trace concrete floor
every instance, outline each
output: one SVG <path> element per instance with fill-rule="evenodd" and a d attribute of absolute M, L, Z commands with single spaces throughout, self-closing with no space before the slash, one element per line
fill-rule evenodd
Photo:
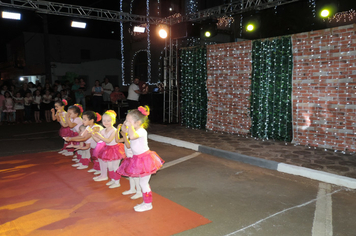
<path fill-rule="evenodd" d="M 240 163 L 204 154 L 200 154 L 195 157 L 163 169 L 151 178 L 151 186 L 153 191 L 199 214 L 212 221 L 212 223 L 179 233 L 180 236 L 213 235 L 226 235 L 287 236 L 313 235 L 356 236 L 356 192 L 337 186 L 330 186 L 330 190 L 325 197 L 317 199 L 322 183 L 304 178 L 293 176 Z M 0 157 L 23 153 L 53 150 L 58 150 L 63 142 L 57 135 L 58 125 L 50 123 L 0 127 Z M 150 148 L 158 153 L 167 163 L 195 153 L 194 151 L 155 142 L 149 141 Z M 322 216 L 327 215 L 325 220 L 313 219 L 321 212 Z M 327 196 L 331 196 L 330 201 L 324 201 Z"/>

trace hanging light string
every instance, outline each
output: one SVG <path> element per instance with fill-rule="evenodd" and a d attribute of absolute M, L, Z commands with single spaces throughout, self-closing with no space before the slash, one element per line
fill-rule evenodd
<path fill-rule="evenodd" d="M 147 68 L 147 83 L 150 84 L 151 76 L 151 50 L 150 33 L 150 29 L 149 16 L 150 14 L 149 9 L 149 0 L 147 0 L 146 3 L 146 7 L 147 25 L 147 29 L 146 27 L 147 33 L 147 59 L 148 63 Z"/>
<path fill-rule="evenodd" d="M 120 32 L 121 50 L 121 75 L 122 85 L 127 85 L 125 79 L 125 67 L 124 50 L 124 28 L 123 23 L 124 22 L 120 21 Z M 123 12 L 123 0 L 120 0 L 120 12 Z M 121 15 L 120 17 L 122 17 Z"/>
<path fill-rule="evenodd" d="M 343 21 L 344 23 L 349 22 L 355 21 L 354 20 L 356 16 L 356 11 L 352 9 L 351 10 L 337 13 L 332 17 L 330 17 L 327 19 L 329 22 L 330 23 L 337 23 L 341 21 L 341 22 Z M 326 21 L 325 18 L 324 21 Z"/>
<path fill-rule="evenodd" d="M 147 52 L 147 49 L 143 49 L 136 51 L 133 56 L 131 60 L 131 81 L 133 81 L 134 77 L 134 65 L 135 57 L 136 57 L 138 53 L 143 52 Z"/>

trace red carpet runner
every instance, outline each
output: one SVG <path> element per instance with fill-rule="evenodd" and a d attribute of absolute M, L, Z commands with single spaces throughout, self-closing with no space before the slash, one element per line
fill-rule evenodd
<path fill-rule="evenodd" d="M 134 212 L 133 207 L 142 202 L 142 198 L 137 200 L 131 200 L 130 196 L 122 196 L 122 192 L 129 189 L 128 179 L 121 179 L 121 188 L 109 189 L 104 182 L 96 182 L 91 179 L 95 176 L 85 170 L 77 170 L 71 166 L 73 162 L 69 158 L 53 152 L 20 155 L 0 158 L 0 235 L 62 235 L 156 235 L 171 235 L 209 223 L 211 222 L 202 216 L 157 194 L 153 193 L 153 210 L 141 213 Z"/>

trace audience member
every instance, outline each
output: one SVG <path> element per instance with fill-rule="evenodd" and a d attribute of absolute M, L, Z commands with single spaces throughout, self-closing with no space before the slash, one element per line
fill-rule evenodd
<path fill-rule="evenodd" d="M 140 79 L 136 78 L 132 81 L 134 82 L 129 86 L 128 93 L 127 101 L 128 101 L 129 110 L 133 109 L 137 109 L 139 106 L 139 99 L 141 92 L 138 85 L 139 84 L 139 80 Z"/>
<path fill-rule="evenodd" d="M 25 123 L 31 123 L 32 121 L 32 110 L 31 106 L 32 108 L 33 98 L 32 93 L 27 93 L 25 98 L 24 99 L 24 103 L 25 119 Z"/>
<path fill-rule="evenodd" d="M 117 104 L 115 103 L 119 103 L 117 102 L 123 100 L 126 98 L 124 94 L 120 91 L 120 87 L 119 86 L 115 86 L 114 89 L 114 91 L 110 94 L 110 98 L 111 102 Z"/>
<path fill-rule="evenodd" d="M 114 89 L 112 84 L 110 83 L 108 78 L 105 78 L 104 81 L 104 83 L 102 83 L 102 87 L 104 92 L 103 95 L 103 101 L 110 101 L 110 95 Z"/>
<path fill-rule="evenodd" d="M 102 109 L 103 95 L 103 89 L 100 85 L 100 81 L 96 79 L 95 84 L 92 89 L 92 99 L 93 109 L 94 111 L 99 113 L 100 114 L 102 113 Z"/>
<path fill-rule="evenodd" d="M 21 95 L 21 97 L 25 97 L 28 92 L 32 93 L 30 92 L 32 91 L 28 88 L 28 84 L 27 83 L 23 83 L 22 87 L 19 91 Z"/>
<path fill-rule="evenodd" d="M 86 105 L 85 98 L 84 90 L 81 87 L 80 81 L 79 79 L 75 79 L 74 84 L 73 84 L 71 89 L 75 94 L 75 98 L 76 104 L 81 104 L 84 110 L 86 109 Z M 62 95 L 62 99 L 66 99 L 68 101 L 67 99 L 63 97 L 63 93 Z"/>
<path fill-rule="evenodd" d="M 15 97 L 14 98 L 14 108 L 16 111 L 16 122 L 19 123 L 23 123 L 24 121 L 24 98 L 22 96 L 20 92 L 17 92 Z"/>

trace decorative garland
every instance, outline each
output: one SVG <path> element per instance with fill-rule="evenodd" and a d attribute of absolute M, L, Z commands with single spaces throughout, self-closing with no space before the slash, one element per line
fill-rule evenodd
<path fill-rule="evenodd" d="M 292 138 L 292 108 L 291 104 L 292 88 L 292 74 L 293 66 L 292 45 L 290 36 L 285 38 L 262 41 L 253 41 L 252 60 L 253 70 L 251 88 L 251 118 L 252 122 L 251 131 L 251 135 L 256 138 L 282 140 L 290 142 Z"/>
<path fill-rule="evenodd" d="M 180 87 L 181 91 L 181 115 L 182 125 L 192 128 L 204 129 L 206 125 L 207 113 L 207 91 L 206 82 L 207 78 L 206 57 L 206 47 L 195 47 L 193 48 L 186 48 L 180 50 L 181 85 Z"/>

